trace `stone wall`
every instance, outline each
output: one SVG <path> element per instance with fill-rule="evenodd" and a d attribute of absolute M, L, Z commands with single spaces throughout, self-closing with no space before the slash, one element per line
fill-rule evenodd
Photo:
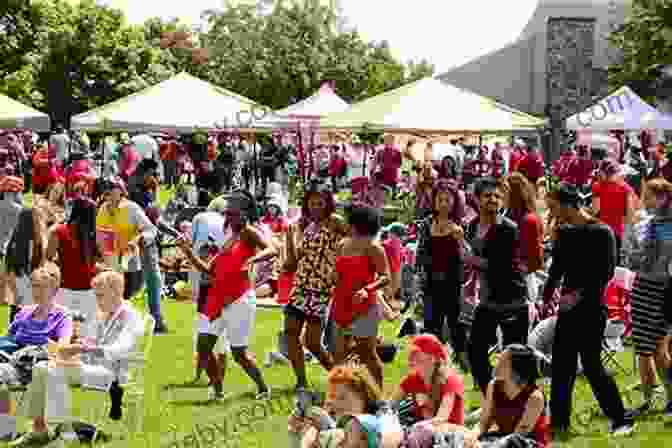
<path fill-rule="evenodd" d="M 548 18 L 547 29 L 546 78 L 547 84 L 547 112 L 550 119 L 552 130 L 552 143 L 547 152 L 551 159 L 555 159 L 559 155 L 561 144 L 561 130 L 564 126 L 564 119 L 582 110 L 592 103 L 592 94 L 594 90 L 593 75 L 593 61 L 595 50 L 595 18 L 554 18 Z"/>

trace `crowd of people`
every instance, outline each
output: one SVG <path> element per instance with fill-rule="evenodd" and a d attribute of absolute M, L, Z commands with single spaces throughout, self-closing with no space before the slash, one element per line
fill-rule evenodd
<path fill-rule="evenodd" d="M 11 309 L 8 335 L 0 341 L 0 350 L 10 353 L 31 347 L 58 346 L 28 368 L 11 361 L 0 365 L 0 382 L 27 384 L 24 414 L 34 420 L 33 431 L 12 443 L 17 447 L 48 442 L 47 420 L 69 413 L 67 385 L 83 379 L 106 384 L 113 404 L 110 418 L 120 419 L 128 359 L 144 329 L 142 315 L 127 302 L 144 286 L 156 334 L 170 332 L 162 313 L 161 239 L 167 234 L 177 236 L 177 246 L 191 267 L 190 281 L 197 315 L 193 331 L 196 378 L 206 372 L 211 400 L 225 398 L 228 353 L 257 386 L 257 399 L 267 400 L 273 392 L 250 349 L 258 296 L 276 297 L 284 312 L 278 351 L 287 359 L 295 375 L 298 406 L 289 421 L 290 437 L 297 447 L 430 447 L 544 446 L 570 433 L 573 389 L 577 373 L 584 373 L 615 437 L 632 434 L 636 417 L 650 408 L 657 372 L 668 393 L 667 413 L 672 415 L 671 333 L 672 307 L 667 301 L 672 253 L 668 237 L 672 190 L 659 149 L 597 153 L 582 147 L 567 152 L 547 170 L 540 150 L 518 139 L 511 145 L 468 147 L 461 138 L 448 144 L 428 143 L 422 158 L 412 151 L 415 141 L 400 149 L 391 136 L 376 150 L 354 158 L 363 145 L 339 145 L 315 148 L 318 158 L 271 141 L 275 162 L 268 161 L 263 176 L 267 194 L 262 198 L 250 191 L 244 159 L 231 156 L 245 141 L 226 135 L 211 139 L 214 151 L 194 159 L 206 173 L 219 173 L 215 160 L 231 162 L 223 182 L 196 181 L 218 193 L 210 200 L 174 197 L 174 209 L 207 204 L 184 222 L 171 219 L 158 206 L 159 184 L 173 185 L 179 172 L 166 154 L 175 143 L 121 135 L 117 159 L 100 173 L 83 158 L 63 156 L 68 137 L 59 129 L 48 147 L 33 150 L 33 207 L 22 205 L 27 180 L 22 170 L 6 168 L 0 181 L 0 238 L 4 259 L 1 294 Z M 605 370 L 601 355 L 610 312 L 608 290 L 618 284 L 617 268 L 637 273 L 631 288 L 633 339 L 640 362 L 644 403 L 640 409 L 626 410 L 613 377 Z M 419 329 L 409 340 L 407 372 L 391 397 L 384 397 L 386 348 L 379 332 L 381 322 L 399 320 L 409 308 L 420 310 Z M 415 198 L 414 221 L 383 227 L 385 199 L 402 193 L 400 183 L 410 180 Z M 314 357 L 329 375 L 326 403 L 314 401 L 305 362 Z M 480 426 L 465 425 L 465 375 L 471 375 L 481 394 Z M 305 179 L 297 217 L 290 216 L 287 167 L 293 159 Z M 548 374 L 551 380 L 550 405 L 538 380 Z M 646 169 L 627 171 L 636 152 Z M 335 195 L 347 187 L 353 193 L 345 205 Z M 4 139 L 17 150 L 21 135 Z M 403 277 L 404 268 L 412 272 L 410 285 Z M 51 175 L 37 175 L 38 165 Z M 204 143 L 192 136 L 193 146 Z"/>

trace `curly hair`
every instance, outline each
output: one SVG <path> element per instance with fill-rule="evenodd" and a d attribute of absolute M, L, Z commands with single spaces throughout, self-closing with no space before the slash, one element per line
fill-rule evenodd
<path fill-rule="evenodd" d="M 338 384 L 347 386 L 364 398 L 366 403 L 366 408 L 373 408 L 378 401 L 382 400 L 383 396 L 381 391 L 369 371 L 365 366 L 352 366 L 343 365 L 332 368 L 328 375 L 328 395 L 334 395 L 333 387 Z"/>
<path fill-rule="evenodd" d="M 514 172 L 507 178 L 506 182 L 508 186 L 508 208 L 512 211 L 515 216 L 520 217 L 524 216 L 528 213 L 535 212 L 536 208 L 535 204 L 536 198 L 535 186 L 522 174 L 518 172 Z"/>

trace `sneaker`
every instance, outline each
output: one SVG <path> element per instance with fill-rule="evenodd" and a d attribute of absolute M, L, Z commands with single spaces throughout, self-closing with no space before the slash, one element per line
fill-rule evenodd
<path fill-rule="evenodd" d="M 271 392 L 270 388 L 265 391 L 261 392 L 260 392 L 255 396 L 255 400 L 260 401 L 266 401 L 271 399 Z"/>
<path fill-rule="evenodd" d="M 626 437 L 632 435 L 634 431 L 634 422 L 631 420 L 626 420 L 618 425 L 610 424 L 610 436 L 615 437 Z"/>
<path fill-rule="evenodd" d="M 62 424 L 59 436 L 63 441 L 70 442 L 78 441 L 79 440 L 77 435 L 73 428 L 72 424 Z"/>
<path fill-rule="evenodd" d="M 668 402 L 664 409 L 663 413 L 666 420 L 672 420 L 672 401 L 671 401 L 669 402 Z"/>
<path fill-rule="evenodd" d="M 641 405 L 637 408 L 631 411 L 632 417 L 638 417 L 649 412 L 652 408 L 653 404 L 652 400 L 647 400 Z"/>
<path fill-rule="evenodd" d="M 215 389 L 214 387 L 210 386 L 208 389 L 208 400 L 211 401 L 219 401 L 223 400 L 226 396 L 226 394 L 222 391 L 218 393 Z"/>
<path fill-rule="evenodd" d="M 8 444 L 9 447 L 21 447 L 23 448 L 44 446 L 50 442 L 51 438 L 48 432 L 29 432 Z"/>

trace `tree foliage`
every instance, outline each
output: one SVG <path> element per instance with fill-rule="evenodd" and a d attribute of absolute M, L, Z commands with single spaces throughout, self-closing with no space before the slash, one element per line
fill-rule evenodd
<path fill-rule="evenodd" d="M 667 94 L 661 83 L 661 68 L 672 64 L 672 3 L 668 0 L 633 0 L 629 16 L 625 18 L 625 24 L 610 34 L 610 41 L 622 54 L 620 63 L 612 65 L 609 70 L 609 84 L 615 86 L 629 85 L 637 94 L 650 101 L 658 99 Z"/>
<path fill-rule="evenodd" d="M 65 0 L 5 0 L 0 9 L 0 92 L 49 113 L 53 121 L 66 124 L 72 115 L 109 102 L 140 90 L 184 71 L 250 98 L 272 108 L 281 108 L 309 96 L 325 81 L 334 81 L 338 93 L 348 101 L 357 101 L 432 74 L 434 67 L 426 61 L 403 64 L 394 58 L 386 42 L 365 42 L 355 29 L 342 29 L 344 21 L 335 8 L 317 0 L 283 1 L 268 2 L 263 11 L 256 5 L 243 2 L 229 3 L 221 10 L 203 12 L 204 31 L 198 28 L 190 29 L 176 20 L 150 19 L 141 25 L 128 24 L 122 11 L 87 0 L 72 2 Z M 177 33 L 188 37 L 179 44 L 166 46 L 162 38 Z M 211 56 L 202 59 L 194 58 L 194 48 L 202 48 Z"/>

